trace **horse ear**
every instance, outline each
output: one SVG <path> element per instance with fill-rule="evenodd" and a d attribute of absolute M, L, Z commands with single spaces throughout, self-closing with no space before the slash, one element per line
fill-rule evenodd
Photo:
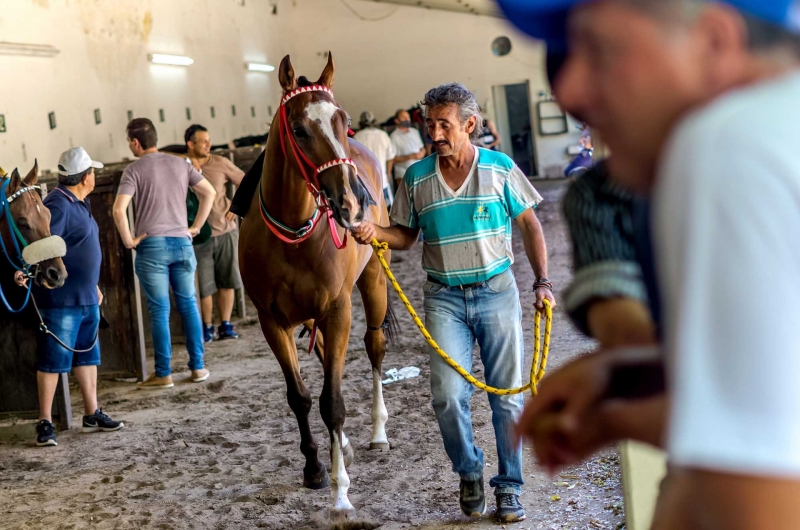
<path fill-rule="evenodd" d="M 334 76 L 334 72 L 335 70 L 331 52 L 328 52 L 328 60 L 326 65 L 317 83 L 325 86 L 331 89 L 333 88 Z"/>
<path fill-rule="evenodd" d="M 24 182 L 26 186 L 30 186 L 35 185 L 38 180 L 38 159 L 35 159 L 35 163 L 34 166 L 25 178 L 23 182 Z"/>
<path fill-rule="evenodd" d="M 296 83 L 295 74 L 290 60 L 290 56 L 286 55 L 282 60 L 279 67 L 279 81 L 285 93 L 295 89 L 297 85 Z"/>
<path fill-rule="evenodd" d="M 9 184 L 9 190 L 15 190 L 21 187 L 20 186 L 21 178 L 17 168 L 15 168 L 12 172 L 10 177 L 11 181 Z"/>

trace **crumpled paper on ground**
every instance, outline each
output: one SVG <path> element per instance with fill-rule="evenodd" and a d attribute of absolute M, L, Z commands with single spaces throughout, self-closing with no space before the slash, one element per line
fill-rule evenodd
<path fill-rule="evenodd" d="M 418 367 L 411 366 L 402 368 L 399 370 L 393 368 L 385 372 L 385 375 L 389 378 L 382 381 L 383 386 L 384 385 L 390 384 L 401 380 L 415 378 L 420 375 L 420 370 Z"/>

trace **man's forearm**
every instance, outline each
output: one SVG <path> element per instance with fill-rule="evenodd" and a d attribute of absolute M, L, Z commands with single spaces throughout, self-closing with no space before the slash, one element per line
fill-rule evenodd
<path fill-rule="evenodd" d="M 214 196 L 205 195 L 199 198 L 198 212 L 194 222 L 193 226 L 197 228 L 201 228 L 205 223 L 211 211 L 213 204 Z"/>
<path fill-rule="evenodd" d="M 133 240 L 131 233 L 126 212 L 124 209 L 114 208 L 113 215 L 116 227 L 123 242 L 126 246 Z"/>
<path fill-rule="evenodd" d="M 547 258 L 547 249 L 544 234 L 540 223 L 531 210 L 530 213 L 522 214 L 526 216 L 520 226 L 522 233 L 524 245 L 527 257 L 537 279 L 548 277 Z"/>
<path fill-rule="evenodd" d="M 668 407 L 668 399 L 667 394 L 646 399 L 610 401 L 604 405 L 602 413 L 605 424 L 617 440 L 631 439 L 659 447 L 663 446 Z"/>
<path fill-rule="evenodd" d="M 390 249 L 395 250 L 407 250 L 413 247 L 418 238 L 419 230 L 405 229 L 396 225 L 391 227 L 385 227 L 375 226 L 376 234 L 378 241 L 387 243 Z"/>

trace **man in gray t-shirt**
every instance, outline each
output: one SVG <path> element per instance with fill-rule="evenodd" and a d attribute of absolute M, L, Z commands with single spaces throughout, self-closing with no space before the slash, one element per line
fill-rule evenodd
<path fill-rule="evenodd" d="M 145 118 L 137 118 L 128 123 L 127 134 L 130 151 L 139 159 L 124 170 L 113 209 L 115 223 L 126 248 L 136 249 L 135 270 L 147 300 L 155 355 L 155 372 L 137 386 L 142 389 L 173 388 L 170 363 L 172 351 L 169 323 L 170 305 L 169 290 L 171 286 L 184 326 L 192 382 L 204 382 L 210 375 L 203 362 L 204 351 L 201 322 L 195 294 L 194 276 L 196 261 L 191 241 L 206 221 L 216 194 L 211 184 L 184 159 L 157 152 L 157 133 L 151 121 Z M 187 227 L 186 197 L 190 186 L 198 196 L 200 203 L 193 226 Z M 135 207 L 135 238 L 131 233 L 126 212 L 132 199 Z"/>

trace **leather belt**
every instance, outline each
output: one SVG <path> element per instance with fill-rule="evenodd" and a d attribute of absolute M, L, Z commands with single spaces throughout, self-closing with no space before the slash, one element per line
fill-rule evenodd
<path fill-rule="evenodd" d="M 427 274 L 427 281 L 439 285 L 452 289 L 456 289 L 465 290 L 482 286 L 487 282 L 483 281 L 469 284 L 464 284 L 456 286 L 452 286 L 445 284 L 432 276 Z"/>

